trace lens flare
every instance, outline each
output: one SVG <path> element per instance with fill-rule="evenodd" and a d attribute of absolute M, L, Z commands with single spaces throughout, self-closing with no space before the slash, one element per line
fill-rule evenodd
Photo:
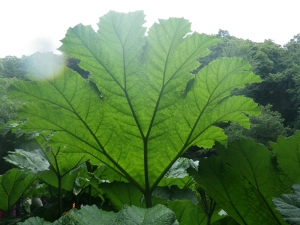
<path fill-rule="evenodd" d="M 65 61 L 64 57 L 60 55 L 56 55 L 52 53 L 36 53 L 31 56 L 31 58 L 27 65 L 27 73 L 26 77 L 30 79 L 31 80 L 51 80 L 63 73 L 63 69 L 65 65 Z"/>

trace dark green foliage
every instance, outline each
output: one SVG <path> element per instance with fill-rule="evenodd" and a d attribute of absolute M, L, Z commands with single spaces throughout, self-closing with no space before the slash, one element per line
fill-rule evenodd
<path fill-rule="evenodd" d="M 16 113 L 21 104 L 19 101 L 13 99 L 9 99 L 7 96 L 7 88 L 14 82 L 18 81 L 18 79 L 16 78 L 6 78 L 0 77 L 0 127 L 3 127 L 4 124 L 11 120 L 15 120 L 17 118 L 17 114 Z"/>
<path fill-rule="evenodd" d="M 80 74 L 83 78 L 88 79 L 90 75 L 90 73 L 89 72 L 84 70 L 79 66 L 80 60 L 74 58 L 70 58 L 66 57 L 66 66 L 71 69 L 75 71 Z"/>
<path fill-rule="evenodd" d="M 18 58 L 14 56 L 7 56 L 4 58 L 0 59 L 0 77 L 11 78 L 23 78 L 26 73 L 26 68 L 23 63 L 23 58 Z"/>
<path fill-rule="evenodd" d="M 243 139 L 236 140 L 229 144 L 227 148 L 218 144 L 216 147 L 216 155 L 207 158 L 200 161 L 198 171 L 191 169 L 188 170 L 197 182 L 205 191 L 210 196 L 217 202 L 219 206 L 223 209 L 240 224 L 285 224 L 276 210 L 271 200 L 278 197 L 283 193 L 287 193 L 290 189 L 291 185 L 300 181 L 299 149 L 300 132 L 296 132 L 293 136 L 289 138 L 279 137 L 276 143 L 271 143 L 271 149 L 267 149 L 265 146 L 258 144 L 251 140 Z M 295 199 L 290 199 L 285 198 L 291 202 Z M 290 214 L 286 211 L 285 211 L 285 215 Z M 284 208 L 288 209 L 286 204 Z"/>
<path fill-rule="evenodd" d="M 240 139 L 229 144 L 227 149 L 221 145 L 217 145 L 217 151 L 218 156 L 212 156 L 206 159 L 200 161 L 199 165 L 198 172 L 190 169 L 191 175 L 195 178 L 196 182 L 200 184 L 207 194 L 213 198 L 217 203 L 223 209 L 240 224 L 281 224 L 280 217 L 273 206 L 271 197 L 278 196 L 286 190 L 288 190 L 292 181 L 288 177 L 283 174 L 279 173 L 279 170 L 273 162 L 272 158 L 272 154 L 267 148 L 262 145 L 257 144 L 253 141 Z M 292 151 L 297 151 L 294 147 Z"/>
<path fill-rule="evenodd" d="M 207 217 L 205 213 L 203 211 L 199 203 L 195 204 L 194 205 L 191 201 L 185 200 L 175 200 L 177 201 L 169 202 L 167 203 L 167 207 L 176 213 L 176 217 L 180 225 L 192 225 L 190 224 L 197 225 L 207 225 Z M 218 221 L 225 217 L 226 216 L 222 216 L 218 215 L 218 211 L 220 211 L 219 207 L 217 210 L 215 210 L 210 221 L 212 225 L 214 221 Z"/>

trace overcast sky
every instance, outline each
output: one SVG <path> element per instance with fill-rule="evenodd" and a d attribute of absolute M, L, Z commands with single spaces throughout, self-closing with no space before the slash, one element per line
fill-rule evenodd
<path fill-rule="evenodd" d="M 166 19 L 170 17 L 183 17 L 189 20 L 192 24 L 192 30 L 201 33 L 216 34 L 219 29 L 228 30 L 231 35 L 244 39 L 248 39 L 258 42 L 262 42 L 266 39 L 270 39 L 279 44 L 283 45 L 300 32 L 300 20 L 299 16 L 300 4 L 300 0 L 183 0 L 92 0 L 0 0 L 0 58 L 10 55 L 21 57 L 23 55 L 30 55 L 37 51 L 55 51 L 60 45 L 60 41 L 64 36 L 68 28 L 80 23 L 87 25 L 91 24 L 95 28 L 99 18 L 110 10 L 124 12 L 140 10 L 144 10 L 147 22 L 146 26 L 150 26 L 159 18 Z"/>

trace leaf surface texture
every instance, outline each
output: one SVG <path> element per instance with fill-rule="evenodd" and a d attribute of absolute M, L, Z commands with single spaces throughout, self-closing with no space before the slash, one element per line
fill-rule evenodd
<path fill-rule="evenodd" d="M 131 182 L 143 193 L 153 191 L 165 174 L 184 151 L 194 144 L 205 148 L 212 147 L 215 141 L 226 144 L 226 137 L 221 128 L 213 125 L 217 123 L 231 121 L 237 122 L 249 128 L 249 120 L 245 114 L 256 116 L 259 112 L 257 105 L 251 99 L 240 96 L 231 96 L 231 91 L 237 88 L 242 88 L 247 84 L 262 80 L 251 72 L 249 64 L 238 58 L 223 58 L 213 62 L 194 75 L 190 72 L 199 66 L 197 59 L 209 54 L 208 48 L 218 43 L 216 38 L 204 34 L 190 33 L 190 24 L 186 19 L 172 18 L 154 24 L 145 36 L 144 14 L 140 11 L 125 14 L 112 11 L 100 18 L 97 33 L 89 26 L 78 25 L 68 30 L 60 50 L 69 56 L 80 60 L 80 66 L 91 73 L 89 80 L 85 80 L 72 70 L 53 64 L 52 77 L 39 66 L 40 79 L 29 82 L 16 82 L 10 89 L 10 95 L 29 102 L 21 109 L 20 118 L 30 118 L 23 126 L 24 131 L 55 131 L 48 144 L 63 147 L 67 153 L 88 155 L 93 164 L 104 163 Z"/>

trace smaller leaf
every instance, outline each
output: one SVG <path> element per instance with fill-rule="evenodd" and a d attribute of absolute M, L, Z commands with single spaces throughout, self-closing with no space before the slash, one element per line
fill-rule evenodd
<path fill-rule="evenodd" d="M 51 224 L 55 225 L 70 224 L 76 225 L 87 224 L 116 225 L 149 225 L 153 224 L 160 225 L 179 225 L 176 221 L 175 213 L 169 209 L 162 205 L 158 205 L 152 208 L 146 209 L 139 208 L 135 206 L 129 206 L 125 205 L 122 210 L 117 213 L 104 211 L 98 208 L 94 205 L 90 206 L 83 206 L 80 210 L 74 209 L 70 211 L 65 215 L 58 220 L 53 223 L 45 222 L 43 219 L 36 217 L 31 218 L 22 223 L 17 223 L 20 225 L 46 225 Z"/>
<path fill-rule="evenodd" d="M 284 194 L 279 197 L 281 198 L 274 198 L 272 202 L 276 205 L 276 209 L 282 214 L 282 219 L 288 222 L 292 225 L 300 225 L 300 186 L 299 184 L 295 184 L 292 188 L 292 194 Z"/>
<path fill-rule="evenodd" d="M 45 221 L 44 220 L 43 218 L 36 217 L 32 217 L 28 219 L 24 222 L 20 222 L 16 224 L 21 225 L 49 225 L 53 223 Z"/>
<path fill-rule="evenodd" d="M 3 175 L 0 176 L 0 209 L 6 211 L 10 210 L 11 208 L 17 201 L 28 187 L 36 178 L 33 174 L 27 174 L 22 171 L 18 169 L 15 168 L 8 171 Z"/>
<path fill-rule="evenodd" d="M 163 187 L 166 186 L 170 187 L 175 185 L 183 189 L 194 183 L 191 178 L 187 172 L 187 169 L 191 167 L 197 170 L 199 162 L 198 161 L 194 161 L 190 159 L 184 158 L 179 158 L 172 166 L 160 182 L 158 185 Z"/>
<path fill-rule="evenodd" d="M 10 154 L 4 158 L 6 161 L 15 165 L 22 169 L 26 169 L 30 171 L 32 173 L 36 173 L 40 171 L 50 170 L 49 169 L 50 164 L 45 157 L 45 156 L 42 150 L 38 149 L 29 152 L 21 149 L 17 149 L 13 152 L 9 152 Z"/>
<path fill-rule="evenodd" d="M 179 158 L 172 166 L 168 172 L 167 172 L 165 176 L 168 178 L 172 177 L 175 178 L 182 178 L 188 176 L 190 176 L 189 175 L 186 170 L 191 167 L 195 169 L 197 169 L 199 164 L 199 161 L 194 161 L 190 159 L 184 158 Z"/>
<path fill-rule="evenodd" d="M 72 210 L 64 216 L 59 219 L 59 220 L 54 222 L 53 225 L 68 224 L 74 224 L 78 225 L 83 224 L 102 224 L 104 225 L 111 224 L 111 221 L 115 221 L 116 214 L 113 212 L 107 212 L 97 208 L 95 205 L 89 206 L 88 205 L 83 207 L 79 210 L 75 209 Z"/>
<path fill-rule="evenodd" d="M 51 197 L 51 193 L 49 191 L 49 187 L 48 185 L 44 183 L 40 183 L 40 182 L 38 179 L 36 182 L 32 183 L 28 189 L 24 192 L 23 196 L 29 198 L 29 199 L 36 198 L 41 197 L 39 196 Z"/>
<path fill-rule="evenodd" d="M 145 209 L 139 208 L 135 206 L 129 206 L 125 205 L 121 211 L 117 214 L 117 218 L 115 223 L 113 224 L 132 225 L 148 225 L 152 224 L 161 225 L 174 225 L 179 223 L 176 223 L 176 217 L 174 212 L 162 205 L 158 205 L 152 208 Z"/>
<path fill-rule="evenodd" d="M 73 191 L 74 194 L 77 195 L 81 193 L 87 192 L 88 193 L 92 195 L 90 196 L 97 197 L 102 197 L 103 193 L 102 189 L 99 186 L 99 184 L 103 182 L 97 176 L 96 177 L 94 173 L 88 171 L 86 166 L 84 166 L 78 173 L 76 178 L 74 182 Z M 89 191 L 90 189 L 90 193 Z"/>

